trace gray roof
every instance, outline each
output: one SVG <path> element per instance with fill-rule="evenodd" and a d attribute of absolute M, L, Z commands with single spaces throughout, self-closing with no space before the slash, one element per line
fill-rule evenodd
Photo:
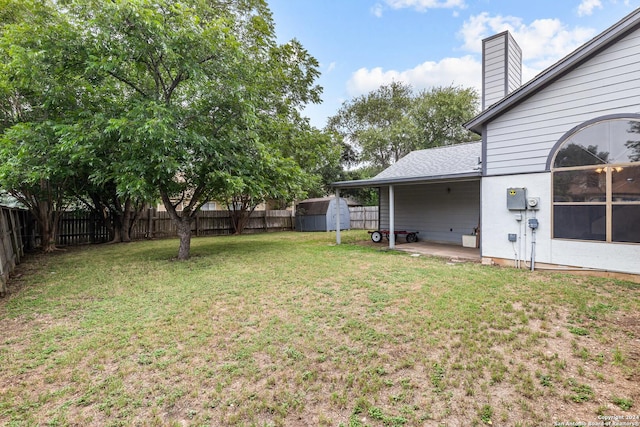
<path fill-rule="evenodd" d="M 640 7 L 618 22 L 555 64 L 543 71 L 530 81 L 488 108 L 466 124 L 466 128 L 481 135 L 483 125 L 518 104 L 572 70 L 606 48 L 640 27 Z"/>
<path fill-rule="evenodd" d="M 481 155 L 481 142 L 474 142 L 413 151 L 395 163 L 373 178 L 365 180 L 336 182 L 332 185 L 337 188 L 358 187 L 371 187 L 399 183 L 413 183 L 430 181 L 460 179 L 480 177 L 481 169 L 479 162 Z"/>

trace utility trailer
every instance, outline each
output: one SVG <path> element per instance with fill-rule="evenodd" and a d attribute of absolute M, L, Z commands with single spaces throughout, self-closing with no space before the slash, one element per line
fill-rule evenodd
<path fill-rule="evenodd" d="M 399 235 L 404 235 L 407 243 L 413 243 L 418 241 L 418 236 L 417 238 L 418 231 L 394 230 L 395 242 Z M 371 240 L 376 243 L 381 242 L 383 238 L 389 239 L 390 230 L 377 230 L 375 231 L 371 231 L 367 232 L 371 235 Z"/>

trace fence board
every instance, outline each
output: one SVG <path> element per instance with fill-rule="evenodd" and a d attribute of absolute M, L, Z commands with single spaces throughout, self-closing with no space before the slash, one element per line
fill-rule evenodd
<path fill-rule="evenodd" d="M 150 209 L 142 214 L 136 221 L 133 228 L 132 239 L 177 237 L 177 229 L 167 212 Z M 259 232 L 292 230 L 294 222 L 292 218 L 292 211 L 254 211 L 251 216 L 243 233 L 249 234 Z M 200 211 L 192 225 L 192 231 L 195 236 L 229 235 L 234 232 L 228 211 L 224 210 Z"/>
<path fill-rule="evenodd" d="M 63 246 L 69 246 L 85 244 L 109 242 L 110 238 L 108 229 L 101 219 L 96 215 L 90 212 L 84 211 L 74 211 L 72 212 L 65 212 L 61 215 L 56 238 L 56 244 Z"/>
<path fill-rule="evenodd" d="M 26 241 L 23 230 L 26 226 L 27 217 L 23 211 L 22 215 L 19 210 L 0 206 L 0 296 L 4 296 L 7 291 L 6 285 L 10 274 L 12 273 L 15 267 L 20 261 L 24 253 Z"/>
<path fill-rule="evenodd" d="M 362 206 L 360 207 L 350 207 L 349 209 L 350 213 L 351 229 L 358 229 L 377 230 L 379 225 L 378 224 L 378 206 Z"/>

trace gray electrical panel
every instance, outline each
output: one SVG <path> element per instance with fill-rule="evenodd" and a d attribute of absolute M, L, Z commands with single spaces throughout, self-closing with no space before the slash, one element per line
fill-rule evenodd
<path fill-rule="evenodd" d="M 507 188 L 507 210 L 527 210 L 526 190 L 525 188 Z"/>

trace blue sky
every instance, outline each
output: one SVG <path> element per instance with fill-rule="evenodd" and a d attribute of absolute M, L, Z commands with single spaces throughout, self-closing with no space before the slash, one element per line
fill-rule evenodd
<path fill-rule="evenodd" d="M 320 63 L 321 77 L 316 82 L 323 87 L 323 104 L 307 106 L 304 113 L 318 129 L 324 127 L 327 118 L 335 114 L 343 102 L 364 94 L 393 81 L 401 81 L 412 85 L 416 90 L 451 85 L 481 88 L 481 39 L 509 29 L 523 51 L 523 84 L 527 81 L 640 6 L 640 0 L 267 0 L 276 25 L 278 40 L 281 44 L 295 37 Z"/>

